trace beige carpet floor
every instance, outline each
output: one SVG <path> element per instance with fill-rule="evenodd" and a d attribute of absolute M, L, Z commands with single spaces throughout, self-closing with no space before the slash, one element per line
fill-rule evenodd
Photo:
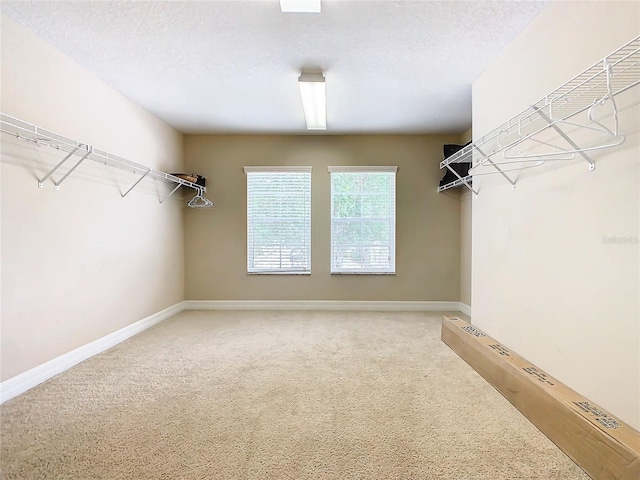
<path fill-rule="evenodd" d="M 353 312 L 188 312 L 182 313 L 0 406 L 1 422 L 1 479 L 256 479 L 347 479 L 566 480 L 590 478 L 440 340 L 441 314 Z"/>

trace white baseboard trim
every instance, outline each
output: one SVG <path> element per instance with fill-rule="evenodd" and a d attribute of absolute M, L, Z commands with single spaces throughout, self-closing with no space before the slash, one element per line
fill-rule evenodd
<path fill-rule="evenodd" d="M 0 404 L 21 394 L 60 373 L 95 355 L 100 353 L 168 318 L 184 310 L 184 301 L 174 305 L 114 332 L 29 370 L 0 383 Z"/>
<path fill-rule="evenodd" d="M 463 313 L 471 317 L 471 311 L 472 313 L 471 306 L 470 306 L 464 303 L 460 302 L 459 301 L 459 306 L 458 310 Z"/>
<path fill-rule="evenodd" d="M 421 301 L 293 301 L 227 301 L 223 300 L 211 301 L 187 300 L 174 305 L 114 332 L 0 383 L 0 404 L 23 393 L 85 360 L 106 350 L 168 318 L 184 310 L 328 310 L 367 311 L 404 311 L 461 312 L 471 316 L 471 308 L 466 304 L 459 302 Z"/>
<path fill-rule="evenodd" d="M 188 310 L 318 310 L 383 311 L 460 311 L 460 302 L 420 301 L 337 301 L 325 300 L 277 301 L 267 300 L 263 301 L 247 300 L 230 301 L 224 300 L 203 301 L 199 300 L 186 300 L 184 308 Z"/>

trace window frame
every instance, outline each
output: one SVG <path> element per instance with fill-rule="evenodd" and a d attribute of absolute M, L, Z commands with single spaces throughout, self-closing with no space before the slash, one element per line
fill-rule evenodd
<path fill-rule="evenodd" d="M 244 171 L 246 175 L 246 225 L 247 229 L 246 242 L 246 260 L 247 274 L 254 275 L 311 275 L 311 229 L 312 173 L 312 166 L 245 166 Z M 304 247 L 306 250 L 306 256 L 305 265 L 302 269 L 294 268 L 255 268 L 255 242 L 254 225 L 249 225 L 252 218 L 250 210 L 252 205 L 250 182 L 250 176 L 253 174 L 280 174 L 308 174 L 308 184 L 306 193 L 307 195 L 305 207 L 306 213 L 305 231 L 302 233 L 305 238 Z"/>
<path fill-rule="evenodd" d="M 331 275 L 396 275 L 396 242 L 397 210 L 396 191 L 397 193 L 397 166 L 329 166 L 328 171 L 330 175 L 330 271 Z M 334 229 L 338 223 L 348 223 L 349 218 L 355 219 L 360 217 L 341 217 L 347 219 L 347 222 L 341 221 L 336 221 L 337 217 L 334 217 L 334 204 L 335 198 L 333 173 L 393 173 L 391 190 L 389 193 L 389 207 L 392 207 L 392 213 L 386 217 L 390 225 L 388 233 L 389 237 L 388 243 L 385 246 L 389 248 L 389 263 L 388 267 L 348 268 L 337 268 L 335 233 Z M 363 220 L 357 220 L 359 223 Z"/>

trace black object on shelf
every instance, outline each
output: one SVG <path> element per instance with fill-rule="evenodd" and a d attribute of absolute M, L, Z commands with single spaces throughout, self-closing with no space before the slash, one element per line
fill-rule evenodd
<path fill-rule="evenodd" d="M 467 176 L 472 162 L 461 162 L 459 163 L 452 163 L 447 166 L 452 169 L 461 177 L 463 178 Z M 446 159 L 471 143 L 471 141 L 464 145 L 446 144 L 443 147 L 444 158 Z M 449 168 L 446 168 L 446 172 L 444 176 L 440 181 L 439 186 L 443 186 L 459 179 Z M 471 179 L 467 182 L 471 185 Z M 461 187 L 465 185 L 460 185 L 457 187 Z"/>

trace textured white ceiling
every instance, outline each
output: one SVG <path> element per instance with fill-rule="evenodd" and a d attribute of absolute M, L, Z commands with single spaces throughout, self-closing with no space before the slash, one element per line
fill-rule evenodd
<path fill-rule="evenodd" d="M 130 1 L 108 2 L 89 1 L 23 2 L 1 1 L 0 9 L 139 104 L 184 133 L 235 132 L 306 133 L 297 80 L 300 70 L 323 71 L 326 78 L 328 133 L 423 133 L 462 132 L 471 126 L 471 84 L 496 55 L 540 12 L 546 2 L 526 1 L 361 1 L 322 0 L 322 13 L 281 13 L 279 1 Z"/>

